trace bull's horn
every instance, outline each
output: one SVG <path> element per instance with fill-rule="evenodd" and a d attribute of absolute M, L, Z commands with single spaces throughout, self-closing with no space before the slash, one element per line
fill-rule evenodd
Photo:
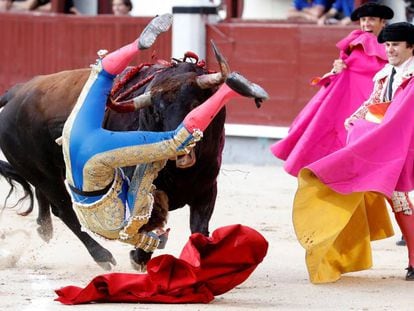
<path fill-rule="evenodd" d="M 149 106 L 152 105 L 152 101 L 151 94 L 150 92 L 146 92 L 138 96 L 128 100 L 119 102 L 115 100 L 111 99 L 110 103 L 108 105 L 112 110 L 123 113 L 136 111 Z"/>
<path fill-rule="evenodd" d="M 220 68 L 220 73 L 207 74 L 196 77 L 196 81 L 198 86 L 203 89 L 206 89 L 211 88 L 220 84 L 223 83 L 231 71 L 229 66 L 226 60 L 215 44 L 213 40 L 211 40 L 212 47 Z"/>
<path fill-rule="evenodd" d="M 220 70 L 222 74 L 224 79 L 227 78 L 228 74 L 230 74 L 230 68 L 227 61 L 222 54 L 215 44 L 213 40 L 211 40 L 211 44 L 217 61 L 220 67 Z"/>
<path fill-rule="evenodd" d="M 146 92 L 132 99 L 134 104 L 135 110 L 139 110 L 141 109 L 152 105 L 152 99 L 151 94 L 150 92 Z"/>
<path fill-rule="evenodd" d="M 211 88 L 220 84 L 224 81 L 223 77 L 221 73 L 213 73 L 211 74 L 206 74 L 199 76 L 196 77 L 196 82 L 198 86 L 202 89 L 207 89 Z"/>

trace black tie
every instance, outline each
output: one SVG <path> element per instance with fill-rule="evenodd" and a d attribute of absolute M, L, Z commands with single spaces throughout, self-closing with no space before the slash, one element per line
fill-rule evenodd
<path fill-rule="evenodd" d="M 392 98 L 392 91 L 393 93 L 392 86 L 393 82 L 396 71 L 395 67 L 393 67 L 389 81 L 388 86 L 388 100 L 391 100 Z"/>

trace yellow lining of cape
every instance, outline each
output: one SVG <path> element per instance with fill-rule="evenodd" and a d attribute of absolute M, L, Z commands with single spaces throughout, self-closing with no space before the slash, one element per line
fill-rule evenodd
<path fill-rule="evenodd" d="M 295 196 L 293 210 L 293 222 L 296 234 L 300 243 L 306 250 L 306 261 L 311 283 L 324 283 L 337 281 L 343 273 L 368 269 L 372 266 L 372 258 L 370 241 L 387 238 L 394 234 L 384 196 L 378 193 L 370 192 L 363 193 L 339 194 L 325 185 L 308 169 L 302 169 L 298 176 L 299 185 Z"/>

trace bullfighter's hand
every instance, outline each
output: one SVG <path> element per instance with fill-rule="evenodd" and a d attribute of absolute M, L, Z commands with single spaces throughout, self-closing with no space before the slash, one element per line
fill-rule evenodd
<path fill-rule="evenodd" d="M 177 151 L 177 155 L 182 155 L 189 154 L 194 147 L 196 146 L 196 142 L 193 141 L 191 142 L 184 147 Z"/>
<path fill-rule="evenodd" d="M 331 71 L 332 73 L 336 74 L 341 73 L 346 67 L 347 69 L 346 63 L 341 59 L 336 59 L 333 63 L 333 67 Z"/>
<path fill-rule="evenodd" d="M 354 121 L 357 119 L 353 116 L 352 116 L 348 118 L 347 118 L 344 123 L 345 129 L 348 130 L 354 125 Z"/>

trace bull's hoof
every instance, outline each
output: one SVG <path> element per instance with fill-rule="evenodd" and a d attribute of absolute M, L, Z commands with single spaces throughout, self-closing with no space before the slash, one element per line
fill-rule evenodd
<path fill-rule="evenodd" d="M 153 253 L 152 252 L 148 253 L 140 249 L 130 250 L 130 260 L 132 267 L 136 270 L 140 272 L 146 272 L 147 263 L 151 258 Z"/>
<path fill-rule="evenodd" d="M 147 268 L 146 264 L 139 264 L 135 262 L 131 259 L 131 261 L 130 261 L 133 268 L 135 270 L 138 272 L 142 273 L 146 273 L 147 269 Z"/>
<path fill-rule="evenodd" d="M 97 262 L 98 266 L 100 266 L 103 270 L 107 271 L 111 271 L 112 267 L 109 263 L 105 262 Z"/>
<path fill-rule="evenodd" d="M 112 267 L 117 265 L 117 263 L 111 252 L 110 252 L 104 248 L 100 247 L 98 252 L 95 247 L 94 251 L 90 252 L 96 263 L 102 268 L 107 271 L 111 271 Z"/>
<path fill-rule="evenodd" d="M 100 267 L 106 271 L 111 271 L 113 266 L 116 266 L 117 264 L 116 260 L 115 260 L 112 256 L 110 261 L 104 261 L 106 262 L 100 261 L 96 261 L 96 262 Z"/>
<path fill-rule="evenodd" d="M 42 240 L 46 242 L 47 244 L 52 239 L 53 235 L 53 226 L 51 222 L 47 223 L 44 223 L 40 225 L 37 229 L 38 234 Z"/>

